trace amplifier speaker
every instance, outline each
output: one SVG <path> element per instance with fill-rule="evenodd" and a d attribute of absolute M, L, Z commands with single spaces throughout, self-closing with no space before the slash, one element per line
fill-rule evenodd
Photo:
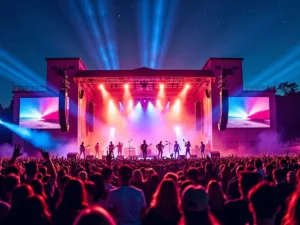
<path fill-rule="evenodd" d="M 218 151 L 211 151 L 210 154 L 211 154 L 211 158 L 220 158 L 220 152 Z"/>
<path fill-rule="evenodd" d="M 192 159 L 196 159 L 197 157 L 197 155 L 190 155 L 191 160 Z"/>
<path fill-rule="evenodd" d="M 69 130 L 68 113 L 68 92 L 65 90 L 60 90 L 59 93 L 59 119 L 61 130 L 61 131 L 66 132 L 70 131 Z"/>
<path fill-rule="evenodd" d="M 203 107 L 202 102 L 198 101 L 197 101 L 195 105 L 196 122 L 196 131 L 202 131 L 203 125 Z"/>
<path fill-rule="evenodd" d="M 84 90 L 81 90 L 79 93 L 79 98 L 82 99 L 83 99 L 84 95 Z"/>
<path fill-rule="evenodd" d="M 185 159 L 185 155 L 180 155 L 179 158 L 181 159 Z"/>
<path fill-rule="evenodd" d="M 89 114 L 88 121 L 88 130 L 89 132 L 93 132 L 94 131 L 93 126 L 94 128 L 94 107 L 95 105 L 93 101 L 91 101 L 90 103 L 89 101 L 88 110 L 88 116 Z"/>
<path fill-rule="evenodd" d="M 94 155 L 88 155 L 87 154 L 86 159 L 94 159 Z"/>
<path fill-rule="evenodd" d="M 205 91 L 205 93 L 207 98 L 210 98 L 210 94 L 207 88 Z"/>
<path fill-rule="evenodd" d="M 67 155 L 67 159 L 78 159 L 79 158 L 79 154 L 75 152 L 69 152 Z"/>
<path fill-rule="evenodd" d="M 222 89 L 220 93 L 220 116 L 218 125 L 218 129 L 221 131 L 225 131 L 227 127 L 228 119 L 229 104 L 228 101 L 228 90 L 224 89 Z"/>
<path fill-rule="evenodd" d="M 119 160 L 124 160 L 124 156 L 122 155 L 120 155 L 115 158 Z"/>

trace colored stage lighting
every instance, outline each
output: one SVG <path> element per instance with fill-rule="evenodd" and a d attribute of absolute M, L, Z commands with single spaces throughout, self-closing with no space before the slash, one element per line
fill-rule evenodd
<path fill-rule="evenodd" d="M 146 99 L 144 97 L 143 102 L 146 102 Z"/>
<path fill-rule="evenodd" d="M 188 85 L 187 83 L 185 86 L 186 89 L 189 89 L 190 87 L 189 83 Z"/>
<path fill-rule="evenodd" d="M 102 84 L 100 84 L 99 87 L 102 91 L 104 89 L 104 85 Z"/>
<path fill-rule="evenodd" d="M 160 84 L 160 89 L 163 89 L 164 88 L 164 84 Z"/>
<path fill-rule="evenodd" d="M 2 120 L 0 120 L 0 124 L 3 124 Z"/>
<path fill-rule="evenodd" d="M 124 88 L 127 89 L 129 88 L 129 84 L 124 84 Z"/>

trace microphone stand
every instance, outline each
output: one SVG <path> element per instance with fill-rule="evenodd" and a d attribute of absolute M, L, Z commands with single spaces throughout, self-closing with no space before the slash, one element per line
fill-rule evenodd
<path fill-rule="evenodd" d="M 133 139 L 129 140 L 129 159 L 130 157 L 130 151 L 131 147 L 130 149 L 130 144 L 132 140 Z"/>
<path fill-rule="evenodd" d="M 171 150 L 171 143 L 167 141 L 165 142 L 168 143 L 169 147 L 169 157 L 171 153 L 170 154 Z"/>

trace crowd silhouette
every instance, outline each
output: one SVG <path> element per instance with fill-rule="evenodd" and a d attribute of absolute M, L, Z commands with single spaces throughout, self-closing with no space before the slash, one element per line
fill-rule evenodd
<path fill-rule="evenodd" d="M 22 157 L 21 146 L 17 144 L 10 159 L 0 158 L 0 224 L 7 225 L 21 224 L 46 225 L 173 225 L 209 225 L 213 224 L 236 225 L 252 224 L 261 225 L 300 225 L 300 167 L 298 155 L 285 155 L 281 156 L 263 155 L 255 157 L 238 157 L 234 156 L 217 158 L 187 159 L 165 159 L 141 160 L 134 159 L 128 160 L 71 159 L 51 157 L 48 152 L 40 150 L 41 158 Z"/>

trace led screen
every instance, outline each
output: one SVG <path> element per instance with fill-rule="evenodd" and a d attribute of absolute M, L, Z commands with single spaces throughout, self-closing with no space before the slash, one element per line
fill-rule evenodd
<path fill-rule="evenodd" d="M 60 129 L 59 118 L 58 97 L 44 97 L 40 98 L 20 98 L 20 114 L 19 121 L 21 127 L 35 129 Z"/>
<path fill-rule="evenodd" d="M 270 118 L 269 97 L 229 97 L 229 115 L 227 127 L 230 128 L 270 128 Z"/>

